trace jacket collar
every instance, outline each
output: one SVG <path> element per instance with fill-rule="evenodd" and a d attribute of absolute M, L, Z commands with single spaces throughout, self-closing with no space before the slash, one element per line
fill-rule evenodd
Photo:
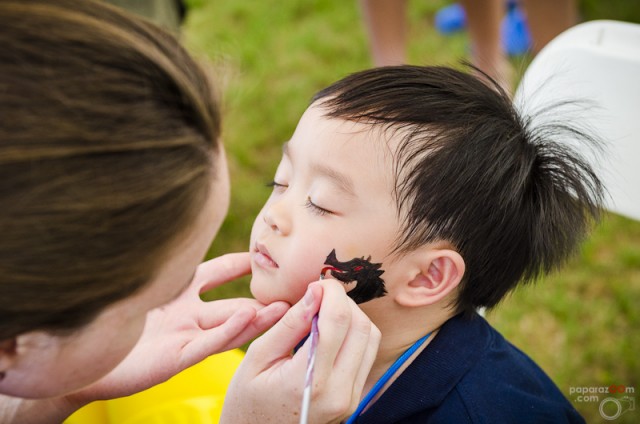
<path fill-rule="evenodd" d="M 418 412 L 438 406 L 463 377 L 481 358 L 491 339 L 491 327 L 483 318 L 475 314 L 470 318 L 460 315 L 451 318 L 442 326 L 434 339 L 369 409 L 363 413 L 358 421 L 369 423 L 384 423 L 393 422 Z"/>

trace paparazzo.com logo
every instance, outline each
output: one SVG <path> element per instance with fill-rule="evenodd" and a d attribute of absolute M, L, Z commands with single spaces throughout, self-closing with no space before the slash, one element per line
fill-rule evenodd
<path fill-rule="evenodd" d="M 583 386 L 575 387 L 573 386 L 569 388 L 569 394 L 574 402 L 583 403 L 597 403 L 600 415 L 606 420 L 611 421 L 618 419 L 623 414 L 635 411 L 635 388 L 623 385 L 612 385 L 608 386 Z"/>

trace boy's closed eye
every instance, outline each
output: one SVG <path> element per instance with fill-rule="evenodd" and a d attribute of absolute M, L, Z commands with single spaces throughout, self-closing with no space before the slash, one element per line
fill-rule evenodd
<path fill-rule="evenodd" d="M 314 203 L 310 196 L 307 196 L 307 200 L 304 204 L 304 207 L 308 208 L 314 213 L 321 216 L 332 214 L 333 215 L 336 213 Z M 289 186 L 286 184 L 280 183 L 274 180 L 266 184 L 267 187 L 272 187 L 274 191 L 277 190 L 285 190 Z"/>
<path fill-rule="evenodd" d="M 306 203 L 303 205 L 314 213 L 320 216 L 330 215 L 334 215 L 335 213 L 329 210 L 324 208 L 317 205 L 312 201 L 310 195 L 309 197 L 308 195 Z"/>
<path fill-rule="evenodd" d="M 286 184 L 280 183 L 274 180 L 264 184 L 268 187 L 270 187 L 274 189 L 274 190 L 279 189 L 285 189 L 289 186 Z"/>

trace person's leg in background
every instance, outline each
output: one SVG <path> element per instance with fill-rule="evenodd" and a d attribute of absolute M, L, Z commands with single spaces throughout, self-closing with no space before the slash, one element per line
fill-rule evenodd
<path fill-rule="evenodd" d="M 406 0 L 360 0 L 360 4 L 362 12 L 364 24 L 369 38 L 370 50 L 374 65 L 379 66 L 398 65 L 406 63 L 406 14 L 407 4 Z"/>
<path fill-rule="evenodd" d="M 504 0 L 465 0 L 461 2 L 465 10 L 471 45 L 471 62 L 496 80 L 509 91 L 511 75 L 510 66 L 502 49 L 500 39 L 500 23 L 504 13 Z M 407 35 L 406 23 L 407 19 L 407 0 L 360 0 L 363 19 L 369 40 L 371 56 L 375 66 L 397 65 L 406 63 Z"/>
<path fill-rule="evenodd" d="M 471 48 L 472 63 L 500 83 L 506 90 L 510 91 L 511 72 L 509 63 L 501 44 L 500 24 L 505 12 L 505 0 L 460 0 L 467 17 L 467 26 Z"/>
<path fill-rule="evenodd" d="M 565 30 L 576 24 L 578 17 L 576 0 L 523 0 L 523 4 L 532 38 L 533 42 L 533 53 L 536 54 L 549 42 L 558 35 Z"/>

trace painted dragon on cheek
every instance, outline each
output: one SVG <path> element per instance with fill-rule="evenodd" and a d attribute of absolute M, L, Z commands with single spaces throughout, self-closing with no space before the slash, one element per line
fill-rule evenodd
<path fill-rule="evenodd" d="M 340 262 L 337 258 L 334 248 L 327 257 L 325 263 L 326 267 L 322 270 L 322 275 L 329 270 L 333 277 L 344 283 L 356 282 L 356 287 L 349 291 L 347 295 L 354 300 L 357 305 L 385 295 L 387 293 L 384 281 L 380 276 L 385 272 L 380 269 L 382 263 L 371 263 L 371 255 L 367 258 L 355 258 L 345 262 Z"/>

